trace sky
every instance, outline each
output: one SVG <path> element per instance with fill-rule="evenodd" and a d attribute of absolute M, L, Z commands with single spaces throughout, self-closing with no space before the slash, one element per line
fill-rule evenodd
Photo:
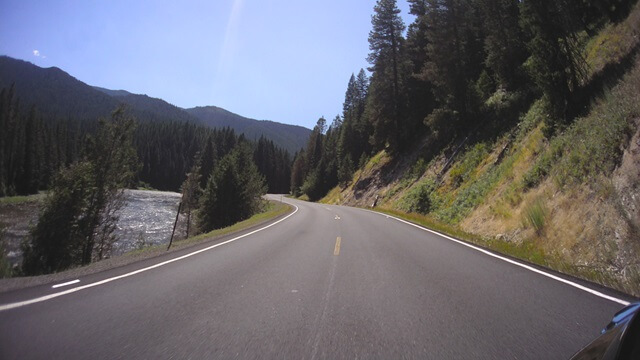
<path fill-rule="evenodd" d="M 368 39 L 375 0 L 324 0 L 318 1 L 276 0 L 143 1 L 127 0 L 64 1 L 0 0 L 0 54 L 28 61 L 42 67 L 58 67 L 87 84 L 117 90 L 121 89 L 163 99 L 179 107 L 215 105 L 249 118 L 272 120 L 312 128 L 321 115 L 330 122 L 341 111 L 349 75 L 367 67 Z M 406 1 L 398 0 L 406 26 L 412 21 Z"/>

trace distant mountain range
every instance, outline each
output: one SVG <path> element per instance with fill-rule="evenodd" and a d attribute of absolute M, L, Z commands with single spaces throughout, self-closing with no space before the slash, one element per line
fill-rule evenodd
<path fill-rule="evenodd" d="M 256 139 L 262 136 L 273 141 L 276 145 L 293 153 L 304 147 L 311 131 L 304 127 L 263 120 L 257 120 L 244 117 L 215 106 L 208 106 L 185 109 L 175 106 L 163 100 L 145 95 L 134 94 L 124 90 L 112 90 L 88 85 L 56 67 L 42 68 L 28 62 L 0 55 L 0 89 L 14 86 L 14 90 L 23 106 L 35 105 L 40 113 L 47 117 L 55 117 L 85 119 L 93 119 L 107 116 L 121 103 L 129 105 L 133 114 L 141 121 L 188 121 L 215 128 L 230 127 L 239 134 L 244 133 L 247 139 Z"/>

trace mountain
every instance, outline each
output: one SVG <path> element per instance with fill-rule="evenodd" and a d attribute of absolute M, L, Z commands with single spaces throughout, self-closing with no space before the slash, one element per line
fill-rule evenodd
<path fill-rule="evenodd" d="M 232 127 L 237 133 L 244 133 L 247 138 L 252 140 L 257 139 L 262 135 L 278 144 L 287 144 L 281 146 L 293 154 L 305 146 L 311 132 L 310 130 L 301 126 L 284 124 L 272 121 L 264 120 L 257 120 L 244 117 L 215 106 L 205 106 L 186 109 L 186 112 L 197 118 L 204 124 L 211 127 Z"/>
<path fill-rule="evenodd" d="M 31 63 L 0 55 L 0 89 L 9 87 L 13 85 L 15 93 L 23 105 L 35 105 L 44 116 L 50 117 L 90 119 L 108 115 L 118 104 L 117 100 L 103 93 L 80 81 L 57 67 L 41 68 Z"/>
<path fill-rule="evenodd" d="M 128 95 L 133 95 L 133 94 L 125 90 L 113 90 L 100 87 L 96 86 L 93 86 L 93 88 L 106 94 L 113 97 L 124 97 Z"/>
<path fill-rule="evenodd" d="M 290 125 L 269 121 L 262 121 L 246 118 L 215 106 L 201 107 L 185 110 L 160 99 L 138 94 L 134 94 L 124 90 L 113 90 L 91 86 L 75 78 L 57 67 L 41 68 L 29 62 L 0 55 L 0 90 L 13 86 L 16 95 L 24 106 L 35 105 L 43 116 L 57 118 L 95 119 L 101 117 L 106 117 L 121 103 L 129 106 L 133 115 L 140 121 L 180 121 L 193 122 L 212 127 L 231 127 L 237 134 L 244 133 L 247 139 L 258 139 L 261 135 L 272 141 L 276 145 L 293 153 L 305 145 L 311 130 L 300 126 Z"/>
<path fill-rule="evenodd" d="M 183 109 L 173 105 L 161 99 L 150 97 L 146 95 L 133 94 L 124 90 L 111 90 L 98 87 L 93 88 L 108 95 L 120 102 L 125 103 L 132 107 L 137 112 L 137 116 L 150 121 L 161 121 L 167 119 L 178 121 L 185 121 L 200 122 L 198 119 L 190 115 Z"/>

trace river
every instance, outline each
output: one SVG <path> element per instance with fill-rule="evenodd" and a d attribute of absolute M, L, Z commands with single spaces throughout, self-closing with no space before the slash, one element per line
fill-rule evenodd
<path fill-rule="evenodd" d="M 129 251 L 148 246 L 168 244 L 171 234 L 181 196 L 179 193 L 141 190 L 125 190 L 126 205 L 119 211 L 119 219 L 115 233 L 117 239 L 112 248 L 112 256 L 120 255 Z M 0 222 L 4 229 L 4 242 L 7 258 L 12 266 L 20 266 L 22 259 L 21 243 L 29 236 L 29 231 L 37 221 L 43 197 L 36 201 L 29 201 L 17 204 L 3 204 L 0 208 Z M 186 221 L 182 214 L 175 234 L 180 238 L 184 237 L 186 230 Z"/>
<path fill-rule="evenodd" d="M 168 244 L 177 212 L 181 194 L 172 192 L 151 191 L 143 190 L 125 190 L 126 205 L 120 212 L 115 234 L 118 239 L 114 244 L 112 254 L 114 256 L 145 246 Z M 184 236 L 184 225 L 175 230 L 178 236 Z M 180 221 L 180 226 L 185 222 Z"/>

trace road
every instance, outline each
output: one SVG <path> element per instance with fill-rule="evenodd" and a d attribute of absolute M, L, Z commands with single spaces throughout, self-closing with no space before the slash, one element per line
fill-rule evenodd
<path fill-rule="evenodd" d="M 218 246 L 207 245 L 92 275 L 72 284 L 55 288 L 51 284 L 0 294 L 0 359 L 202 359 L 353 359 L 357 358 L 478 359 L 566 359 L 599 334 L 600 330 L 623 305 L 597 295 L 381 214 L 353 208 L 309 203 L 284 199 L 297 207 L 296 212 L 267 228 L 236 239 L 237 235 L 218 241 Z"/>

